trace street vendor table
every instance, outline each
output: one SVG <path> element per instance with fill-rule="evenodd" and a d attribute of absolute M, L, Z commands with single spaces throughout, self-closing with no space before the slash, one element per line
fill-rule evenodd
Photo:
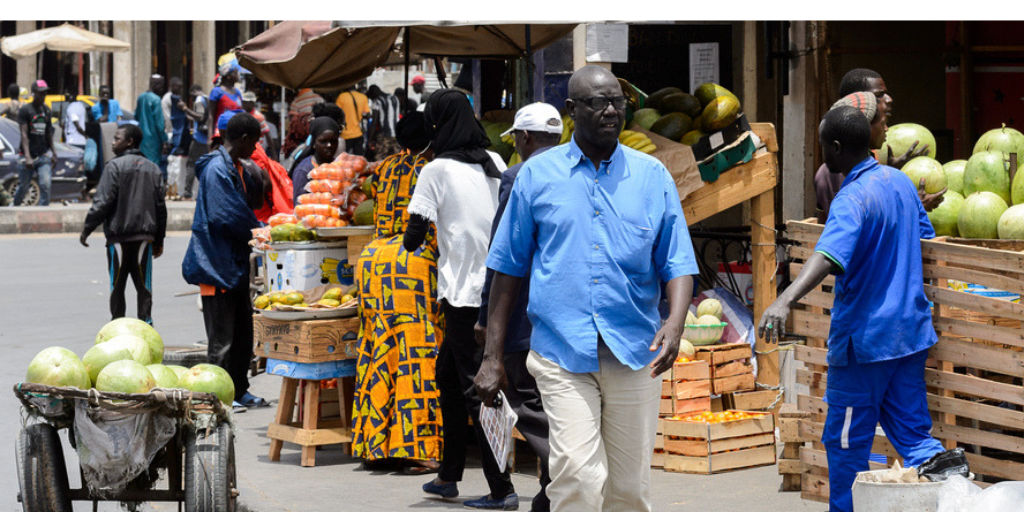
<path fill-rule="evenodd" d="M 315 466 L 316 446 L 351 443 L 352 439 L 350 411 L 352 406 L 355 370 L 355 360 L 320 363 L 297 363 L 272 359 L 267 360 L 267 374 L 283 376 L 280 398 L 274 422 L 268 426 L 267 435 L 271 440 L 269 455 L 270 461 L 279 461 L 284 441 L 301 445 L 301 465 L 305 467 Z M 321 381 L 337 379 L 337 400 L 340 418 L 332 420 L 322 420 Z M 298 418 L 294 418 L 298 404 Z"/>

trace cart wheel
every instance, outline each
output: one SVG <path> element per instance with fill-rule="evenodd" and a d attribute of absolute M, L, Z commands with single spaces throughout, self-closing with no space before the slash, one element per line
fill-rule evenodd
<path fill-rule="evenodd" d="M 221 423 L 212 432 L 189 429 L 186 434 L 185 445 L 185 512 L 234 512 L 236 507 L 237 490 L 233 436 L 230 426 L 226 423 Z"/>
<path fill-rule="evenodd" d="M 21 500 L 24 512 L 72 512 L 72 506 L 68 492 L 69 488 L 68 476 L 60 440 L 56 429 L 48 424 L 40 423 L 25 427 L 20 432 L 16 446 L 17 468 Z"/>

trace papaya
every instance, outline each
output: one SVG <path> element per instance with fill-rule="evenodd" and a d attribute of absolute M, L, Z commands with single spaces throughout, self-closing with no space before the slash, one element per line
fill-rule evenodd
<path fill-rule="evenodd" d="M 372 225 L 374 222 L 374 200 L 365 200 L 357 206 L 352 218 L 353 222 L 353 225 Z"/>
<path fill-rule="evenodd" d="M 658 120 L 662 115 L 658 110 L 650 108 L 645 108 L 636 111 L 633 118 L 633 123 L 646 130 L 650 129 L 654 122 Z"/>
<path fill-rule="evenodd" d="M 291 241 L 291 229 L 288 228 L 288 224 L 282 224 L 271 228 L 271 242 L 278 242 Z"/>
<path fill-rule="evenodd" d="M 680 143 L 685 144 L 683 145 L 691 146 L 697 142 L 701 138 L 707 135 L 699 130 L 692 130 L 686 133 L 680 140 Z"/>
<path fill-rule="evenodd" d="M 694 95 L 699 101 L 703 109 L 706 109 L 707 105 L 711 103 L 711 101 L 718 97 L 725 96 L 732 97 L 739 105 L 739 99 L 729 90 L 717 84 L 709 82 L 701 85 L 694 91 Z"/>
<path fill-rule="evenodd" d="M 692 119 L 686 114 L 679 112 L 674 112 L 665 115 L 658 119 L 651 127 L 650 131 L 669 139 L 674 140 L 678 140 L 689 131 L 692 124 Z"/>
<path fill-rule="evenodd" d="M 724 128 L 736 120 L 739 113 L 740 104 L 734 97 L 722 96 L 712 100 L 703 111 L 701 125 L 703 130 L 710 132 L 715 132 Z"/>
<path fill-rule="evenodd" d="M 655 92 L 649 95 L 644 103 L 644 107 L 658 109 L 661 102 L 668 95 L 679 93 L 683 93 L 684 91 L 675 87 L 666 87 Z"/>
<path fill-rule="evenodd" d="M 702 109 L 700 101 L 694 96 L 684 92 L 671 94 L 663 98 L 660 104 L 660 111 L 664 113 L 677 112 L 681 112 L 686 114 L 692 118 L 701 115 Z"/>
<path fill-rule="evenodd" d="M 297 241 L 311 241 L 315 239 L 315 234 L 311 230 L 307 229 L 304 225 L 300 224 L 295 224 L 292 233 L 292 240 Z"/>

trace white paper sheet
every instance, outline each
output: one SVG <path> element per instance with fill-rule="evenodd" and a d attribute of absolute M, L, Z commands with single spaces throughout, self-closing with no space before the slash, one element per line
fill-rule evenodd
<path fill-rule="evenodd" d="M 513 443 L 512 438 L 512 431 L 518 419 L 517 415 L 508 403 L 503 392 L 499 391 L 494 400 L 495 407 L 489 407 L 481 404 L 480 415 L 480 423 L 501 472 L 505 471 Z"/>

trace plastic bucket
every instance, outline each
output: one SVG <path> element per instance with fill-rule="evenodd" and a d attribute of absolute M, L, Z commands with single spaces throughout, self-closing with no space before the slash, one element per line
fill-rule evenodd
<path fill-rule="evenodd" d="M 853 485 L 852 492 L 854 512 L 937 512 L 938 495 L 943 483 L 939 482 L 909 483 L 881 483 L 865 481 L 863 475 L 883 473 L 889 470 L 877 470 L 859 473 Z"/>

